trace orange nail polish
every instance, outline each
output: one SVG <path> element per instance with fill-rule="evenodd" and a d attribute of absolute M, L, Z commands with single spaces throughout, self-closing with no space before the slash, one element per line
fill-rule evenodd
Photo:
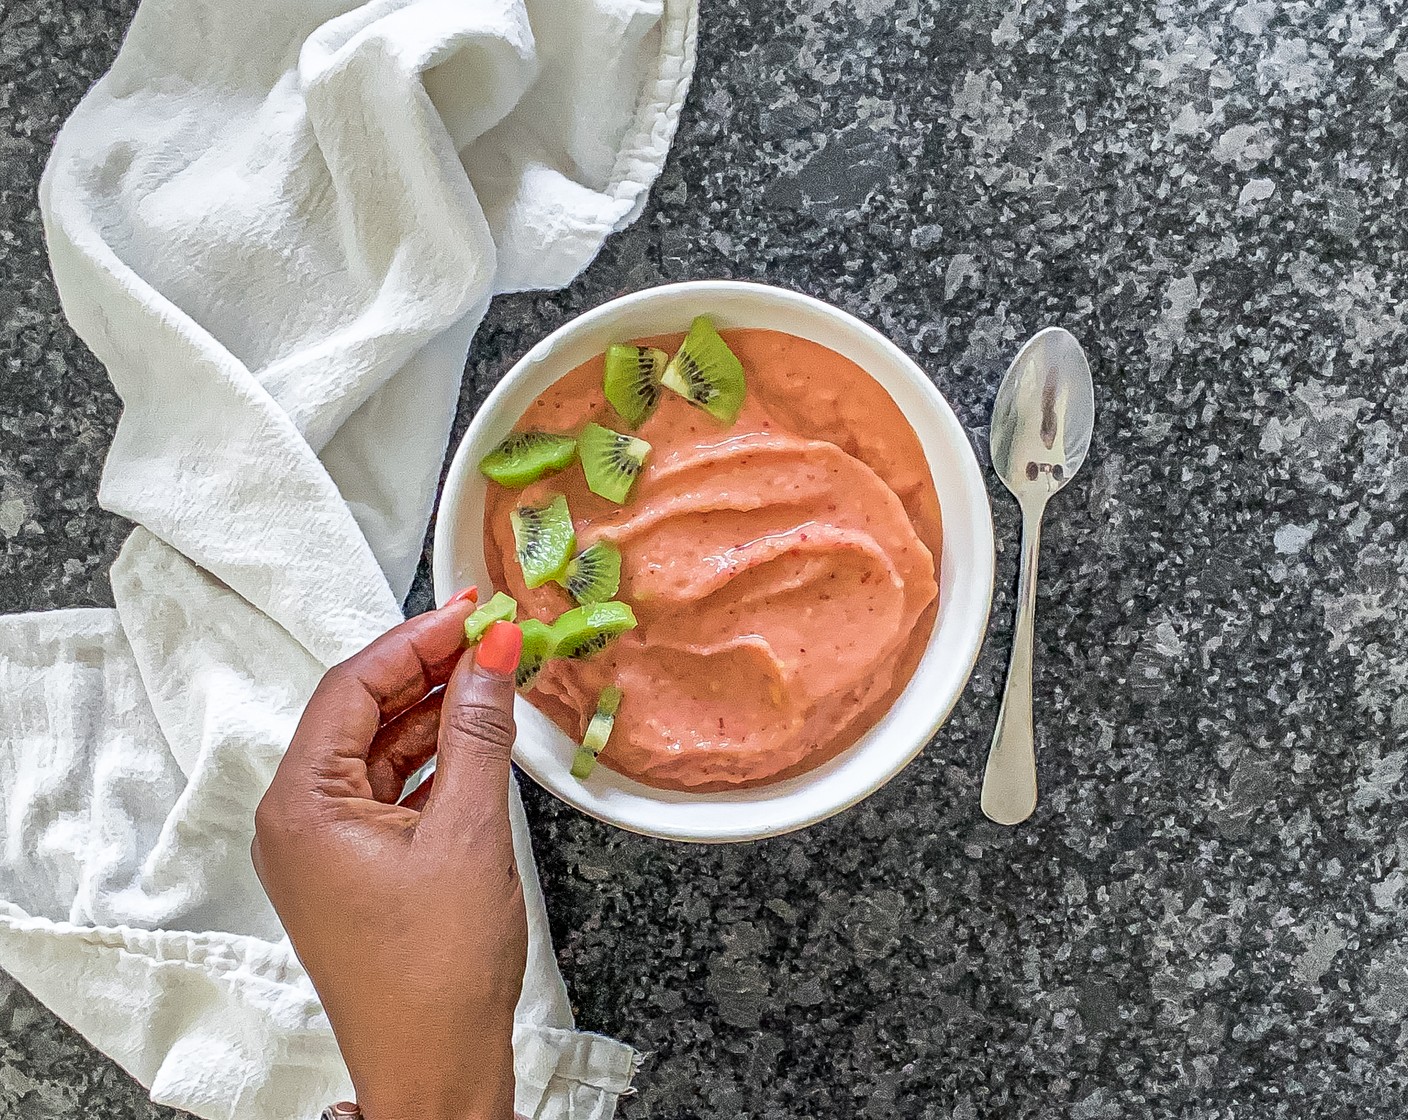
<path fill-rule="evenodd" d="M 522 633 L 518 626 L 509 622 L 497 622 L 491 625 L 481 640 L 475 654 L 475 665 L 487 674 L 503 677 L 511 677 L 517 668 L 522 648 Z"/>
<path fill-rule="evenodd" d="M 478 591 L 477 586 L 472 585 L 463 589 L 452 596 L 446 602 L 446 606 L 459 604 L 465 602 L 477 603 L 478 599 Z"/>

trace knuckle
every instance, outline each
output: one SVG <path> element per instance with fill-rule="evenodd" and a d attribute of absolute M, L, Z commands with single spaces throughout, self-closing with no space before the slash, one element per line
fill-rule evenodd
<path fill-rule="evenodd" d="M 254 834 L 256 839 L 266 839 L 274 833 L 279 822 L 279 815 L 267 794 L 260 802 L 254 813 Z"/>
<path fill-rule="evenodd" d="M 324 673 L 315 689 L 315 693 L 337 688 L 345 681 L 355 676 L 354 668 L 351 659 L 347 659 L 328 668 Z"/>
<path fill-rule="evenodd" d="M 457 703 L 446 710 L 442 716 L 446 730 L 451 734 L 463 740 L 471 748 L 480 745 L 502 748 L 512 746 L 516 730 L 512 714 L 494 705 L 472 702 Z"/>
<path fill-rule="evenodd" d="M 276 788 L 271 788 L 260 801 L 254 812 L 254 840 L 262 846 L 266 852 L 284 848 L 300 832 L 300 821 L 307 813 L 307 808 L 285 796 Z"/>

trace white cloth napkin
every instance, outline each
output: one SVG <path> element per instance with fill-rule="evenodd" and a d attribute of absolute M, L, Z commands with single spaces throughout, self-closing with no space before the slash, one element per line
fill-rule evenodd
<path fill-rule="evenodd" d="M 305 1118 L 351 1089 L 325 1018 L 249 866 L 252 814 L 320 672 L 395 623 L 417 562 L 469 343 L 493 292 L 567 284 L 612 232 L 635 217 L 668 149 L 693 62 L 694 0 L 144 0 L 118 59 L 61 132 L 40 193 L 54 271 L 69 321 L 107 367 L 125 405 L 99 493 L 103 504 L 138 523 L 111 572 L 117 608 L 0 618 L 0 965 L 149 1088 L 154 1099 L 210 1118 Z M 515 1035 L 519 1112 L 550 1118 L 609 1117 L 633 1070 L 635 1052 L 618 1041 L 577 1033 L 549 940 L 521 805 L 513 819 L 531 920 L 530 962 Z"/>

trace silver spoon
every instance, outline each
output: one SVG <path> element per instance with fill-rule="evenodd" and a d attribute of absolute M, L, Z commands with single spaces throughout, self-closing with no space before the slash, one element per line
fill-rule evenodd
<path fill-rule="evenodd" d="M 1033 638 L 1041 520 L 1049 498 L 1068 483 L 1086 458 L 1095 419 L 1094 389 L 1088 363 L 1079 342 L 1063 328 L 1046 328 L 1031 338 L 1015 357 L 997 392 L 990 432 L 991 459 L 996 473 L 1017 499 L 1022 511 L 1022 551 L 1014 639 L 1005 689 L 983 781 L 980 806 L 987 817 L 1000 824 L 1015 825 L 1031 816 L 1037 801 L 1032 692 Z"/>

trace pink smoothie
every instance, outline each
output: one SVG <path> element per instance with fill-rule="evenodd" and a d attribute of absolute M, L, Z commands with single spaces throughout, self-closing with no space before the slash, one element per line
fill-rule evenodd
<path fill-rule="evenodd" d="M 636 433 L 654 448 L 627 504 L 621 507 L 591 494 L 577 466 L 516 492 L 491 484 L 485 524 L 486 560 L 495 585 L 519 600 L 520 615 L 549 621 L 575 604 L 555 584 L 528 591 L 515 560 L 510 510 L 564 493 L 576 524 L 580 548 L 602 538 L 617 543 L 624 559 L 620 598 L 632 605 L 640 625 L 588 660 L 549 662 L 529 698 L 571 736 L 579 739 L 604 685 L 618 685 L 625 695 L 602 763 L 631 778 L 663 788 L 705 790 L 768 782 L 809 768 L 849 746 L 880 717 L 908 681 L 929 638 L 937 606 L 936 564 L 942 537 L 938 498 L 917 438 L 890 396 L 860 366 L 815 343 L 780 332 L 748 329 L 722 332 L 747 372 L 748 398 L 736 424 L 726 427 L 667 390 L 656 413 Z M 572 433 L 588 420 L 628 431 L 602 394 L 603 361 L 599 356 L 565 375 L 529 407 L 518 427 Z M 644 340 L 673 353 L 682 335 Z"/>

